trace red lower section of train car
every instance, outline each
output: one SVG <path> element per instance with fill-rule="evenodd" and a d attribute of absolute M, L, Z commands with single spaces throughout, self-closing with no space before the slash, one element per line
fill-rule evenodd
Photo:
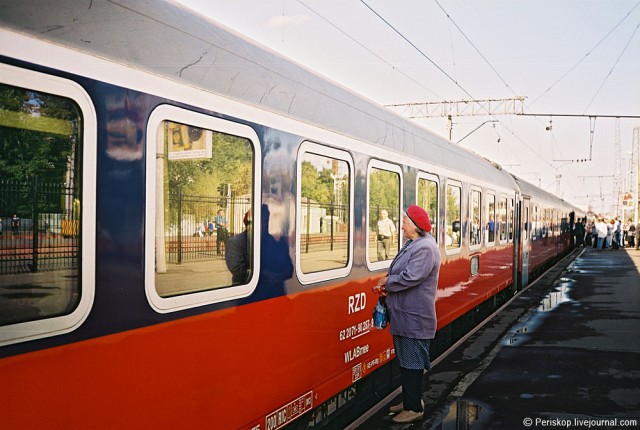
<path fill-rule="evenodd" d="M 491 248 L 456 259 L 450 258 L 441 266 L 438 294 L 436 305 L 438 317 L 438 328 L 445 326 L 505 288 L 512 284 L 513 246 L 509 245 Z M 478 257 L 478 273 L 471 276 L 472 266 L 471 257 Z"/>
<path fill-rule="evenodd" d="M 98 423 L 105 428 L 199 428 L 215 422 L 217 428 L 244 428 L 277 429 L 314 408 L 384 364 L 395 356 L 389 330 L 377 331 L 372 325 L 371 313 L 377 298 L 370 290 L 378 276 L 314 290 L 50 349 L 12 357 L 0 361 L 0 372 L 3 376 L 0 404 L 3 425 L 7 428 L 84 428 Z M 480 272 L 469 279 L 469 257 L 462 257 L 442 266 L 437 306 L 440 328 L 508 285 L 511 271 L 511 246 L 480 254 Z"/>

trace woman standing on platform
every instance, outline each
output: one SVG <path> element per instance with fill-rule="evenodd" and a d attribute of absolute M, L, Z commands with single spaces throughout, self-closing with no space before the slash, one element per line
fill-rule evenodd
<path fill-rule="evenodd" d="M 429 370 L 431 366 L 429 355 L 429 342 L 435 335 L 437 321 L 435 307 L 435 301 L 440 265 L 440 253 L 434 238 L 430 235 L 431 225 L 428 215 L 421 207 L 412 204 L 403 215 L 402 230 L 407 241 L 391 263 L 387 276 L 383 277 L 372 289 L 374 293 L 386 296 L 386 303 L 389 313 L 390 331 L 393 336 L 394 346 L 401 370 L 403 402 L 390 408 L 391 412 L 399 412 L 392 420 L 398 423 L 406 423 L 420 420 L 425 412 L 422 400 L 422 380 L 424 369 Z"/>

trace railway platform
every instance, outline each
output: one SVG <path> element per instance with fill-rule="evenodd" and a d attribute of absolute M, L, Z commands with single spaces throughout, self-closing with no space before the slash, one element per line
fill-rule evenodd
<path fill-rule="evenodd" d="M 592 248 L 578 248 L 514 298 L 490 319 L 435 361 L 432 371 L 426 374 L 423 383 L 423 397 L 426 407 L 423 421 L 402 425 L 393 423 L 387 409 L 401 400 L 399 390 L 387 397 L 368 414 L 352 424 L 349 428 L 368 429 L 509 429 L 550 429 L 555 428 L 592 429 L 640 429 L 640 252 L 630 248 L 598 251 Z"/>

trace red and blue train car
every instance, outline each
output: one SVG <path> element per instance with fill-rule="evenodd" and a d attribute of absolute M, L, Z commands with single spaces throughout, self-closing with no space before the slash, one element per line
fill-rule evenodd
<path fill-rule="evenodd" d="M 434 344 L 437 353 L 459 336 L 458 322 L 527 284 L 532 276 L 571 248 L 570 236 L 576 208 L 434 134 L 176 4 L 163 2 L 62 0 L 58 1 L 4 1 L 0 7 L 0 212 L 5 228 L 0 241 L 0 421 L 3 428 L 200 428 L 277 429 L 287 426 L 312 427 L 345 424 L 398 384 L 389 332 L 373 330 L 371 316 L 375 300 L 370 287 L 384 274 L 403 240 L 399 231 L 402 210 L 415 203 L 428 210 L 443 259 L 437 301 L 439 336 Z M 376 227 L 384 212 L 395 224 L 395 234 L 381 239 Z M 22 219 L 15 232 L 7 227 L 13 214 Z"/>

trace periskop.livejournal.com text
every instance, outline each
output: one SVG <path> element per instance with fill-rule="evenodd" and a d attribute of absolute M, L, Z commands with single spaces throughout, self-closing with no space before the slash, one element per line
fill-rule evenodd
<path fill-rule="evenodd" d="M 525 427 L 534 428 L 582 428 L 603 429 L 612 428 L 610 429 L 627 428 L 640 428 L 638 425 L 639 419 L 613 418 L 532 418 L 527 417 L 522 420 Z"/>

